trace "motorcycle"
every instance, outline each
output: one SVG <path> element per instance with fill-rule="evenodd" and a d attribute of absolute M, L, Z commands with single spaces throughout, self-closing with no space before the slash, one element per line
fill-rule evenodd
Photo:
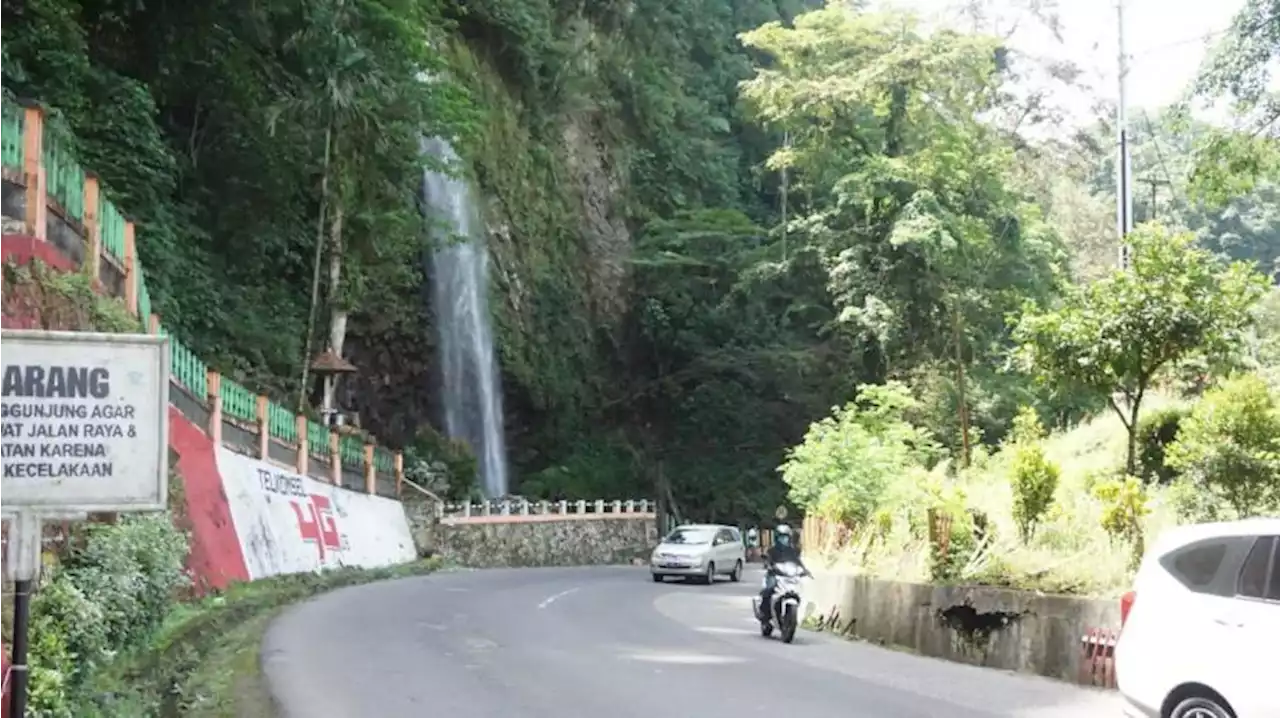
<path fill-rule="evenodd" d="M 800 618 L 800 579 L 809 573 L 795 563 L 789 562 L 774 565 L 772 570 L 776 578 L 775 587 L 771 597 L 771 611 L 767 620 L 762 614 L 759 595 L 752 599 L 754 615 L 759 622 L 762 637 L 770 637 L 776 629 L 784 643 L 791 643 L 794 638 Z"/>

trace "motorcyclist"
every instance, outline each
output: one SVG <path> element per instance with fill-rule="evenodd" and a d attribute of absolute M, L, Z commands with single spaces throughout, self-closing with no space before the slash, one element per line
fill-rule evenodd
<path fill-rule="evenodd" d="M 762 622 L 770 620 L 771 611 L 772 595 L 777 583 L 777 576 L 774 569 L 777 564 L 786 563 L 796 563 L 806 575 L 810 573 L 801 560 L 799 551 L 794 544 L 792 530 L 787 524 L 781 524 L 773 531 L 773 544 L 764 555 L 765 579 L 764 586 L 760 593 L 761 617 Z"/>

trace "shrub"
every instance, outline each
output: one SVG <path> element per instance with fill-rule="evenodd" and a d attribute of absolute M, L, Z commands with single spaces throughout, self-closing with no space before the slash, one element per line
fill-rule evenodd
<path fill-rule="evenodd" d="M 167 615 L 177 591 L 190 581 L 183 569 L 187 551 L 186 536 L 174 527 L 167 514 L 126 516 L 113 524 L 95 524 L 87 527 L 84 546 L 74 551 L 61 565 L 51 569 L 32 601 L 31 693 L 30 706 L 32 715 L 50 718 L 71 716 L 71 698 L 91 673 L 119 652 L 145 642 Z"/>
<path fill-rule="evenodd" d="M 1142 479 L 1164 485 L 1170 483 L 1178 477 L 1179 473 L 1177 469 L 1167 463 L 1166 458 L 1167 449 L 1177 438 L 1181 422 L 1191 413 L 1188 408 L 1175 405 L 1159 409 L 1146 415 L 1140 420 L 1137 439 L 1138 445 L 1138 464 Z"/>
<path fill-rule="evenodd" d="M 905 386 L 895 381 L 887 384 L 863 387 L 858 401 L 833 410 L 832 416 L 811 424 L 802 443 L 789 451 L 786 461 L 779 469 L 790 490 L 790 499 L 797 505 L 822 517 L 853 525 L 866 521 L 882 506 L 897 482 L 915 483 L 925 471 L 924 467 L 938 455 L 938 448 L 929 433 L 906 422 L 903 414 L 917 405 Z"/>
<path fill-rule="evenodd" d="M 1114 537 L 1126 540 L 1131 544 L 1131 567 L 1136 567 L 1145 552 L 1145 543 L 1142 520 L 1150 512 L 1149 499 L 1145 484 L 1136 477 L 1124 475 L 1097 482 L 1093 488 L 1093 495 L 1104 505 L 1101 520 L 1102 528 Z"/>
<path fill-rule="evenodd" d="M 1229 380 L 1208 391 L 1189 416 L 1181 422 L 1177 440 L 1168 449 L 1168 463 L 1185 474 L 1190 483 L 1189 490 L 1198 489 L 1208 492 L 1224 503 L 1239 517 L 1253 516 L 1280 506 L 1280 407 L 1266 382 L 1256 375 L 1243 375 Z"/>
<path fill-rule="evenodd" d="M 1051 506 L 1060 478 L 1060 468 L 1046 457 L 1042 444 L 1045 433 L 1037 415 L 1032 409 L 1024 408 L 1015 419 L 1013 434 L 1013 459 L 1011 467 L 1011 480 L 1013 491 L 1013 516 L 1023 542 L 1029 541 L 1037 524 Z"/>

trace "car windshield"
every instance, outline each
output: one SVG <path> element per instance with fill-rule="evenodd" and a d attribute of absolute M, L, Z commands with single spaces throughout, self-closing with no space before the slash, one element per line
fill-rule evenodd
<path fill-rule="evenodd" d="M 703 544 L 707 544 L 711 542 L 716 533 L 713 529 L 691 528 L 678 528 L 666 537 L 663 542 L 669 544 L 686 544 L 690 545 Z"/>

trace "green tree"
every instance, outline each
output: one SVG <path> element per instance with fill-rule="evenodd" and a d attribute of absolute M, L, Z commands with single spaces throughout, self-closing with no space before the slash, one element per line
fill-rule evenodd
<path fill-rule="evenodd" d="M 906 422 L 902 415 L 915 404 L 909 390 L 903 383 L 892 382 L 887 384 L 863 386 L 857 401 L 833 410 L 832 415 L 812 424 L 802 443 L 791 449 L 779 470 L 790 489 L 790 499 L 808 512 L 854 525 L 866 522 L 881 505 L 893 482 L 908 482 L 919 478 L 927 466 L 939 456 L 938 446 L 928 433 Z"/>
<path fill-rule="evenodd" d="M 1192 234 L 1171 234 L 1156 225 L 1143 225 L 1132 234 L 1132 267 L 1085 286 L 1071 287 L 1058 306 L 1043 311 L 1030 305 L 1016 328 L 1023 366 L 1047 382 L 1070 389 L 1082 389 L 1106 396 L 1129 434 L 1125 465 L 1128 475 L 1137 474 L 1137 434 L 1140 409 L 1157 373 L 1196 351 L 1212 357 L 1227 355 L 1238 348 L 1251 321 L 1250 310 L 1266 290 L 1267 280 L 1242 263 L 1226 265 L 1207 251 L 1197 247 Z"/>
<path fill-rule="evenodd" d="M 1280 508 L 1280 402 L 1264 381 L 1256 375 L 1245 375 L 1228 380 L 1207 392 L 1201 401 L 1179 427 L 1178 440 L 1167 449 L 1167 462 L 1178 470 L 1196 486 L 1215 495 L 1242 518 Z"/>
<path fill-rule="evenodd" d="M 1013 490 L 1013 516 L 1024 542 L 1029 541 L 1037 524 L 1049 509 L 1053 501 L 1060 477 L 1060 468 L 1047 458 L 1041 443 L 1045 432 L 1034 409 L 1024 408 L 1015 419 L 1013 433 L 1013 457 L 1011 481 Z"/>
<path fill-rule="evenodd" d="M 946 361 L 958 399 L 958 432 L 967 461 L 969 433 L 968 366 L 1000 355 L 1008 338 L 1003 317 L 1027 296 L 1046 297 L 1053 291 L 1064 254 L 1056 237 L 1031 203 L 1012 187 L 1013 149 L 1003 133 L 977 119 L 1006 101 L 996 39 L 947 31 L 927 32 L 910 16 L 899 12 L 869 13 L 834 4 L 796 18 L 793 28 L 772 22 L 742 36 L 743 42 L 767 57 L 741 91 L 759 123 L 786 133 L 790 141 L 770 157 L 769 168 L 789 170 L 797 207 L 788 228 L 821 255 L 841 329 L 861 347 L 867 371 L 878 380 L 907 371 L 924 360 Z"/>

